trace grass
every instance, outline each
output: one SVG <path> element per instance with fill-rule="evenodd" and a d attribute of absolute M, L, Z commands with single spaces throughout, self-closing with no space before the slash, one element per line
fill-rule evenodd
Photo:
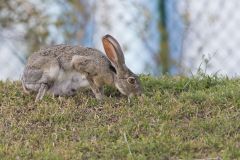
<path fill-rule="evenodd" d="M 111 97 L 102 102 L 97 101 L 89 90 L 86 90 L 73 97 L 64 97 L 60 99 L 47 96 L 39 103 L 34 103 L 35 95 L 24 95 L 19 82 L 0 82 L 0 155 L 1 159 L 203 159 L 207 158 L 212 159 L 240 159 L 240 79 L 233 79 L 204 76 L 188 78 L 184 77 L 172 77 L 164 76 L 160 78 L 154 78 L 147 76 L 142 76 L 141 79 L 143 83 L 144 93 L 143 97 L 132 99 L 130 103 L 114 89 L 110 88 L 106 88 L 106 94 Z"/>

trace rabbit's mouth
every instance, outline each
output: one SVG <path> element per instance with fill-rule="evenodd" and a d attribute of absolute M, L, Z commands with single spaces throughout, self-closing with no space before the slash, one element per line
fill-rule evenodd
<path fill-rule="evenodd" d="M 120 84 L 116 83 L 115 85 L 118 90 L 124 95 L 127 95 L 123 88 L 118 85 Z"/>
<path fill-rule="evenodd" d="M 123 85 L 118 83 L 115 83 L 115 87 L 124 95 L 128 96 L 129 97 L 140 96 L 142 93 L 143 92 L 139 89 L 133 89 L 128 86 Z"/>

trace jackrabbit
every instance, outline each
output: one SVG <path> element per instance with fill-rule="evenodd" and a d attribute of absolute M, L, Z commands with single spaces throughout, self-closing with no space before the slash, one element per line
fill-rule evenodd
<path fill-rule="evenodd" d="M 141 87 L 139 79 L 125 64 L 125 61 L 123 53 L 119 44 L 111 35 L 106 35 L 101 39 L 107 56 L 107 58 L 103 53 L 96 49 L 79 46 L 62 45 L 58 45 L 44 49 L 39 50 L 30 56 L 25 67 L 22 78 L 22 85 L 25 92 L 33 91 L 38 92 L 35 101 L 41 100 L 47 90 L 54 95 L 74 95 L 79 88 L 87 86 L 89 85 L 97 99 L 102 99 L 104 95 L 103 92 L 103 86 L 105 84 L 114 86 L 123 94 L 129 97 L 141 94 Z"/>

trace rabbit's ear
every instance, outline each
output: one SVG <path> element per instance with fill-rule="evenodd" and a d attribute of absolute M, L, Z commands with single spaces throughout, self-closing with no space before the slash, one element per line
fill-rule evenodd
<path fill-rule="evenodd" d="M 121 48 L 119 44 L 115 38 L 114 38 L 110 35 L 105 35 L 102 39 L 103 46 L 107 56 L 116 69 L 117 70 L 119 70 L 124 71 L 125 67 L 125 61 L 123 53 Z"/>

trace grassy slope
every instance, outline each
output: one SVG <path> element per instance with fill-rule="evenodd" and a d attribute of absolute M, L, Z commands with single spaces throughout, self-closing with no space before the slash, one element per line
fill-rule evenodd
<path fill-rule="evenodd" d="M 108 98 L 103 102 L 99 102 L 94 99 L 90 91 L 85 91 L 73 97 L 58 99 L 54 99 L 50 96 L 46 96 L 42 102 L 34 104 L 34 95 L 28 96 L 23 94 L 20 84 L 8 82 L 6 83 L 0 82 L 0 155 L 1 159 L 36 159 L 40 158 L 49 159 L 82 159 L 86 158 L 99 159 L 127 159 L 155 159 L 180 158 L 184 159 L 203 158 L 212 158 L 221 157 L 227 159 L 240 158 L 240 80 L 234 80 L 222 79 L 214 77 L 186 78 L 179 78 L 164 77 L 157 79 L 145 76 L 141 78 L 144 86 L 145 94 L 142 98 L 134 99 L 128 104 L 126 97 L 121 97 L 117 91 L 109 88 L 106 91 L 108 95 L 112 94 L 113 98 Z"/>

